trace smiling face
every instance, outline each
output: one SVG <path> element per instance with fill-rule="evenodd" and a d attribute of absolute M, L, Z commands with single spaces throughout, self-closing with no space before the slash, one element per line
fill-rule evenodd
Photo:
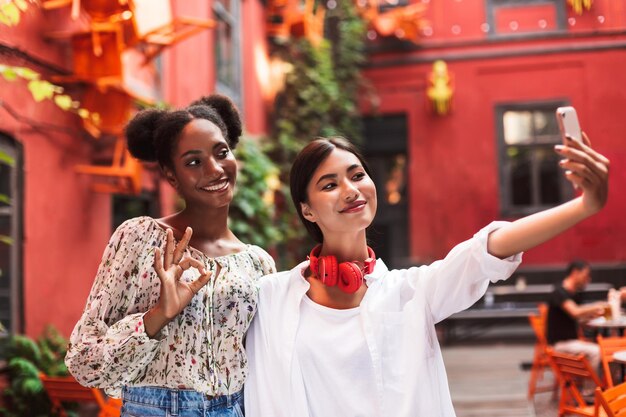
<path fill-rule="evenodd" d="M 183 129 L 172 157 L 172 169 L 165 167 L 165 173 L 168 180 L 177 190 L 188 206 L 196 204 L 215 208 L 227 206 L 232 201 L 237 172 L 237 166 L 236 161 L 220 129 L 213 123 L 204 119 L 194 119 Z"/>
<path fill-rule="evenodd" d="M 371 223 L 376 212 L 377 204 L 375 185 L 365 170 L 357 156 L 343 149 L 335 148 L 323 162 L 318 166 L 307 186 L 307 201 L 301 204 L 302 215 L 305 219 L 318 225 L 326 239 L 330 234 L 349 233 L 365 230 Z"/>

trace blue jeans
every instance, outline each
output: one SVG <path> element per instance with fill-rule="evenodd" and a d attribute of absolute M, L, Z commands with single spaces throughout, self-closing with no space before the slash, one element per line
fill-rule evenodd
<path fill-rule="evenodd" d="M 124 387 L 122 394 L 123 403 L 121 417 L 243 417 L 243 390 L 231 395 L 220 396 L 210 399 L 203 394 L 192 390 L 180 390 L 156 387 Z"/>

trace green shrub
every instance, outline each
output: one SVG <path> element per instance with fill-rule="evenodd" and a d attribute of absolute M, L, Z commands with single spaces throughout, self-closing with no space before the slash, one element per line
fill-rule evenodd
<path fill-rule="evenodd" d="M 2 340 L 0 347 L 0 356 L 6 360 L 9 378 L 9 386 L 2 392 L 6 406 L 0 409 L 0 416 L 7 417 L 45 417 L 56 416 L 51 410 L 51 404 L 39 378 L 40 372 L 53 376 L 61 376 L 69 374 L 64 363 L 67 344 L 67 340 L 52 326 L 47 326 L 42 334 L 36 341 L 24 335 L 12 335 Z M 69 415 L 77 415 L 69 411 Z"/>

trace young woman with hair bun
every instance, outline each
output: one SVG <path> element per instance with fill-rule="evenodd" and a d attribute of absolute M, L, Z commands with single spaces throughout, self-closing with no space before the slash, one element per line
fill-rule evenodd
<path fill-rule="evenodd" d="M 521 253 L 550 239 L 597 212 L 605 205 L 608 193 L 608 159 L 592 150 L 586 136 L 584 145 L 567 138 L 565 145 L 555 146 L 567 179 L 583 192 L 581 196 L 561 205 L 512 222 L 492 222 L 466 241 L 454 247 L 444 259 L 431 264 L 402 270 L 389 270 L 367 245 L 366 230 L 373 220 L 377 207 L 376 190 L 365 161 L 350 143 L 340 138 L 313 140 L 297 155 L 291 169 L 290 186 L 293 202 L 302 222 L 317 243 L 306 260 L 291 270 L 264 277 L 259 282 L 259 308 L 247 335 L 246 346 L 250 364 L 250 374 L 245 386 L 245 404 L 247 417 L 414 416 L 454 417 L 442 356 L 434 325 L 454 313 L 469 307 L 484 294 L 490 282 L 509 278 L 521 261 Z"/>
<path fill-rule="evenodd" d="M 228 227 L 228 210 L 232 200 L 237 173 L 237 164 L 232 152 L 242 133 L 240 115 L 230 99 L 218 94 L 199 99 L 183 110 L 143 110 L 128 123 L 126 135 L 131 154 L 142 161 L 157 161 L 164 176 L 185 202 L 184 210 L 163 218 L 140 217 L 128 220 L 115 231 L 106 248 L 83 314 L 71 335 L 66 361 L 69 370 L 81 384 L 104 389 L 109 395 L 123 398 L 122 416 L 243 416 L 242 388 L 249 368 L 242 341 L 257 307 L 256 281 L 259 277 L 275 271 L 274 261 L 262 248 L 242 243 Z"/>

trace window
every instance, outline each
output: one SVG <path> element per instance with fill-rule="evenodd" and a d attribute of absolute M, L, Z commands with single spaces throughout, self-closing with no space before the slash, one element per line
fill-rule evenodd
<path fill-rule="evenodd" d="M 565 179 L 558 165 L 559 157 L 553 150 L 554 145 L 561 142 L 555 115 L 556 108 L 565 103 L 561 102 L 537 105 L 503 105 L 496 109 L 500 148 L 500 173 L 501 207 L 504 215 L 520 215 L 534 212 L 557 205 L 569 199 L 572 195 L 572 187 Z"/>
<path fill-rule="evenodd" d="M 236 0 L 216 0 L 213 5 L 214 16 L 217 23 L 215 30 L 215 43 L 214 47 L 217 79 L 217 91 L 230 97 L 237 104 L 238 108 L 242 109 L 241 55 L 240 38 L 240 1 Z"/>
<path fill-rule="evenodd" d="M 21 170 L 22 166 L 21 157 L 21 146 L 14 140 L 0 133 L 0 325 L 0 337 L 6 336 L 7 333 L 17 333 L 22 331 L 22 316 L 21 287 L 22 279 L 21 256 L 22 233 L 21 214 Z"/>
<path fill-rule="evenodd" d="M 112 197 L 112 204 L 113 222 L 112 227 L 114 232 L 124 221 L 133 218 L 143 216 L 149 216 L 155 218 L 160 217 L 159 200 L 157 192 L 148 192 L 144 191 L 141 195 L 128 195 L 114 194 Z"/>
<path fill-rule="evenodd" d="M 561 0 L 486 0 L 486 12 L 488 27 L 488 33 L 492 36 L 515 36 L 542 33 L 547 33 L 566 29 L 566 17 L 565 2 Z"/>

